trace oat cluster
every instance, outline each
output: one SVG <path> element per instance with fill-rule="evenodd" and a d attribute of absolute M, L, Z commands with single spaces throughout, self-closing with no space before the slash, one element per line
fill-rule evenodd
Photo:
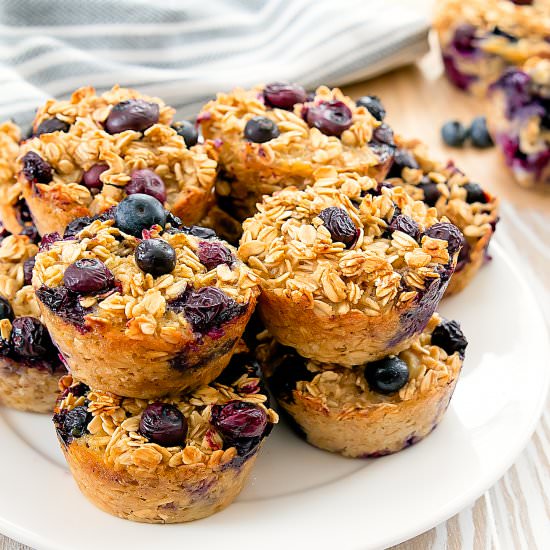
<path fill-rule="evenodd" d="M 0 204 L 5 208 L 16 205 L 21 195 L 21 187 L 17 181 L 16 160 L 19 153 L 20 130 L 13 122 L 5 122 L 0 125 Z"/>
<path fill-rule="evenodd" d="M 187 419 L 188 431 L 184 446 L 166 447 L 150 442 L 139 433 L 141 414 L 152 401 L 130 398 L 122 398 L 106 392 L 90 391 L 85 395 L 77 397 L 69 391 L 73 382 L 70 376 L 64 377 L 60 383 L 61 391 L 69 388 L 65 397 L 59 402 L 56 412 L 72 409 L 86 404 L 92 418 L 87 427 L 89 433 L 80 440 L 91 449 L 102 453 L 105 463 L 113 467 L 115 471 L 128 470 L 138 473 L 190 465 L 201 465 L 211 468 L 228 463 L 237 456 L 237 448 L 224 446 L 224 440 L 210 422 L 212 407 L 234 401 L 241 401 L 251 403 L 265 410 L 269 422 L 278 423 L 278 414 L 267 406 L 267 396 L 261 393 L 259 377 L 244 374 L 229 386 L 216 382 L 201 386 L 188 394 L 177 398 L 167 398 L 162 401 L 176 406 Z"/>
<path fill-rule="evenodd" d="M 107 296 L 103 297 L 84 295 L 79 299 L 83 308 L 94 308 L 86 317 L 87 323 L 100 325 L 125 324 L 125 335 L 132 339 L 138 339 L 144 334 L 158 336 L 168 343 L 180 343 L 183 331 L 191 329 L 184 315 L 169 309 L 168 302 L 183 294 L 186 289 L 215 286 L 238 303 L 247 304 L 258 292 L 257 277 L 241 262 L 236 260 L 232 266 L 222 264 L 208 271 L 195 254 L 201 239 L 181 232 L 161 231 L 159 226 L 151 231 L 150 238 L 162 238 L 175 249 L 177 260 L 176 266 L 171 273 L 156 277 L 142 271 L 135 262 L 134 253 L 140 240 L 124 233 L 114 226 L 114 220 L 96 220 L 77 234 L 76 239 L 56 241 L 48 250 L 37 255 L 33 279 L 34 288 L 59 286 L 63 284 L 63 276 L 67 267 L 79 259 L 92 258 L 101 260 L 113 273 L 120 286 Z M 229 250 L 235 251 L 232 247 L 226 245 Z"/>
<path fill-rule="evenodd" d="M 419 242 L 403 231 L 386 232 L 397 207 L 402 214 L 412 218 L 422 231 L 440 221 L 434 208 L 427 208 L 424 203 L 412 200 L 402 188 L 383 188 L 380 196 L 366 195 L 357 205 L 342 191 L 321 182 L 303 190 L 288 188 L 271 197 L 266 197 L 257 214 L 244 222 L 239 255 L 259 277 L 263 287 L 278 294 L 299 300 L 305 295 L 316 313 L 320 315 L 344 314 L 351 310 L 358 310 L 370 316 L 377 316 L 397 305 L 406 305 L 416 298 L 419 291 L 423 291 L 429 281 L 439 277 L 438 268 L 451 262 L 446 241 L 423 236 Z M 355 245 L 348 249 L 342 242 L 333 242 L 330 232 L 319 217 L 319 212 L 333 206 L 345 209 L 359 232 Z"/>

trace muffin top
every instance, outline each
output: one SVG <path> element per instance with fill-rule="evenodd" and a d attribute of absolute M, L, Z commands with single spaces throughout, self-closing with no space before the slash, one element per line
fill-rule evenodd
<path fill-rule="evenodd" d="M 434 24 L 439 31 L 446 32 L 456 27 L 458 21 L 462 30 L 459 36 L 455 36 L 453 45 L 462 55 L 473 54 L 478 47 L 487 52 L 498 55 L 515 64 L 519 63 L 531 56 L 546 52 L 550 53 L 550 43 L 546 40 L 550 35 L 550 6 L 548 0 L 446 0 L 438 4 Z"/>
<path fill-rule="evenodd" d="M 228 145 L 222 152 L 226 164 L 234 157 L 245 155 L 247 159 L 252 156 L 259 162 L 291 175 L 307 177 L 318 167 L 330 165 L 340 168 L 361 168 L 363 174 L 368 167 L 373 167 L 388 159 L 393 151 L 393 134 L 387 125 L 373 116 L 365 106 L 358 104 L 338 90 L 322 86 L 310 95 L 298 84 L 273 83 L 248 90 L 238 88 L 229 93 L 219 93 L 216 99 L 206 104 L 197 118 L 206 138 L 216 138 L 216 146 Z M 377 113 L 380 119 L 384 117 Z"/>
<path fill-rule="evenodd" d="M 33 126 L 33 137 L 22 145 L 19 158 L 21 174 L 40 191 L 42 186 L 48 186 L 51 193 L 62 198 L 66 203 L 88 207 L 92 215 L 104 212 L 127 195 L 140 192 L 154 196 L 170 208 L 177 201 L 179 192 L 195 188 L 209 192 L 213 185 L 216 171 L 215 152 L 210 148 L 198 144 L 188 148 L 184 139 L 171 124 L 174 111 L 159 99 L 144 96 L 133 90 L 117 87 L 99 96 L 92 87 L 82 88 L 74 92 L 69 101 L 50 100 L 38 110 Z"/>
<path fill-rule="evenodd" d="M 42 251 L 37 255 L 33 281 L 37 296 L 44 306 L 81 330 L 108 328 L 113 324 L 123 324 L 125 336 L 140 340 L 145 335 L 160 338 L 159 346 L 177 345 L 199 335 L 219 336 L 222 325 L 245 312 L 250 302 L 254 303 L 259 290 L 256 277 L 235 255 L 235 249 L 217 238 L 213 231 L 205 228 L 181 226 L 178 219 L 164 212 L 160 203 L 151 197 L 137 194 L 126 199 L 116 208 L 94 220 L 83 220 L 84 228 L 79 227 L 79 219 L 70 226 L 62 239 L 57 233 L 43 239 Z M 149 214 L 148 221 L 136 219 Z"/>
<path fill-rule="evenodd" d="M 67 376 L 60 383 L 62 392 L 53 418 L 59 436 L 66 446 L 75 441 L 103 454 L 103 461 L 117 470 L 126 469 L 132 473 L 157 472 L 194 465 L 213 468 L 244 460 L 255 452 L 263 438 L 267 436 L 278 419 L 277 413 L 269 407 L 268 398 L 262 385 L 256 363 L 247 354 L 237 353 L 223 374 L 211 384 L 201 386 L 187 394 L 158 401 L 118 397 L 110 393 L 95 391 Z"/>
<path fill-rule="evenodd" d="M 334 412 L 340 418 L 366 411 L 373 406 L 386 406 L 390 409 L 406 401 L 421 398 L 448 385 L 459 375 L 467 342 L 457 322 L 443 319 L 435 313 L 423 331 L 408 348 L 396 356 L 390 356 L 375 362 L 349 368 L 302 358 L 291 349 L 278 345 L 265 333 L 259 337 L 263 342 L 257 347 L 256 354 L 267 374 L 270 387 L 278 397 L 291 402 L 297 397 L 320 404 L 324 409 Z"/>
<path fill-rule="evenodd" d="M 454 225 L 438 218 L 435 208 L 429 208 L 422 202 L 412 200 L 402 188 L 383 187 L 355 202 L 335 186 L 325 186 L 322 181 L 301 191 L 291 187 L 263 199 L 257 214 L 244 222 L 239 255 L 259 277 L 264 288 L 302 303 L 306 300 L 318 315 L 346 314 L 350 311 L 358 310 L 370 316 L 377 316 L 395 307 L 406 307 L 426 291 L 432 281 L 451 275 L 464 237 Z"/>

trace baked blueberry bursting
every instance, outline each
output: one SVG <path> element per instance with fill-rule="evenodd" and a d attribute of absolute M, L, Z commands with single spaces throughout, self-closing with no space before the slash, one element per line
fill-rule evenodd
<path fill-rule="evenodd" d="M 467 347 L 468 343 L 457 321 L 450 321 L 445 319 L 433 331 L 431 339 L 432 344 L 440 347 L 449 355 L 458 352 L 461 357 L 464 357 L 465 351 Z"/>
<path fill-rule="evenodd" d="M 422 190 L 424 195 L 423 200 L 428 206 L 433 207 L 437 202 L 441 195 L 439 190 L 437 184 L 431 181 L 426 177 L 422 181 L 417 187 Z"/>
<path fill-rule="evenodd" d="M 331 237 L 334 242 L 341 242 L 345 244 L 347 248 L 351 248 L 357 239 L 359 232 L 348 213 L 344 209 L 337 207 L 330 207 L 321 211 L 318 216 L 323 222 L 325 226 L 330 233 Z"/>
<path fill-rule="evenodd" d="M 99 191 L 103 187 L 103 183 L 100 178 L 102 173 L 109 169 L 109 166 L 106 164 L 94 164 L 89 170 L 85 171 L 83 175 L 82 180 L 83 185 L 92 191 L 95 190 Z"/>
<path fill-rule="evenodd" d="M 87 410 L 87 406 L 79 406 L 69 411 L 65 409 L 60 413 L 54 414 L 53 421 L 58 435 L 67 446 L 73 439 L 81 437 L 87 433 L 87 426 L 91 419 L 91 415 Z"/>
<path fill-rule="evenodd" d="M 53 118 L 47 119 L 41 122 L 34 133 L 32 137 L 37 137 L 43 134 L 53 133 L 58 131 L 63 132 L 68 132 L 70 127 L 71 126 L 67 123 L 55 117 Z"/>
<path fill-rule="evenodd" d="M 277 108 L 287 110 L 292 110 L 295 104 L 300 103 L 304 103 L 307 99 L 307 94 L 304 88 L 297 84 L 293 84 L 276 82 L 265 85 L 263 96 L 265 104 L 273 108 Z"/>
<path fill-rule="evenodd" d="M 55 356 L 55 349 L 48 332 L 42 323 L 37 319 L 33 317 L 19 317 L 13 320 L 9 343 L 11 349 L 20 357 L 31 359 Z"/>
<path fill-rule="evenodd" d="M 53 178 L 51 166 L 34 151 L 30 151 L 22 157 L 23 170 L 22 168 L 23 173 L 29 182 L 34 183 L 42 183 L 46 184 L 51 182 Z"/>
<path fill-rule="evenodd" d="M 24 281 L 24 285 L 29 285 L 32 283 L 32 279 L 33 271 L 35 263 L 35 257 L 33 257 L 26 260 L 23 265 Z"/>
<path fill-rule="evenodd" d="M 149 273 L 155 277 L 169 273 L 173 271 L 176 265 L 176 253 L 173 247 L 167 242 L 161 239 L 148 239 L 140 242 L 135 250 L 135 261 L 139 268 L 145 272 Z"/>
<path fill-rule="evenodd" d="M 54 313 L 75 326 L 82 332 L 86 330 L 84 323 L 84 317 L 91 312 L 91 308 L 84 308 L 80 303 L 80 295 L 68 289 L 64 286 L 50 288 L 43 286 L 36 291 L 37 298 Z"/>
<path fill-rule="evenodd" d="M 395 231 L 400 231 L 412 237 L 413 239 L 418 240 L 420 236 L 421 232 L 419 227 L 416 221 L 405 215 L 399 214 L 393 217 L 392 221 L 390 223 L 389 228 L 392 233 Z"/>
<path fill-rule="evenodd" d="M 402 171 L 405 167 L 413 169 L 418 169 L 419 167 L 418 163 L 411 153 L 405 149 L 398 148 L 395 152 L 393 162 L 387 177 L 390 178 L 401 177 Z"/>
<path fill-rule="evenodd" d="M 409 371 L 406 363 L 398 357 L 394 356 L 390 356 L 375 362 L 370 363 L 365 366 L 364 374 L 370 389 L 372 391 L 388 395 L 398 391 L 409 381 Z"/>
<path fill-rule="evenodd" d="M 485 193 L 479 184 L 475 183 L 469 183 L 464 185 L 464 189 L 466 190 L 467 194 L 466 201 L 470 204 L 478 202 L 481 203 L 486 204 L 488 201 Z"/>
<path fill-rule="evenodd" d="M 184 416 L 176 406 L 170 404 L 157 402 L 149 405 L 142 414 L 140 422 L 139 433 L 150 441 L 159 445 L 166 447 L 176 446 L 185 444 L 185 440 L 188 430 L 188 425 Z"/>
<path fill-rule="evenodd" d="M 464 241 L 464 237 L 460 230 L 451 223 L 441 222 L 433 225 L 425 231 L 424 235 L 436 239 L 444 240 L 448 242 L 448 252 L 451 257 L 457 252 L 458 252 Z"/>
<path fill-rule="evenodd" d="M 8 300 L 1 296 L 0 297 L 0 319 L 8 319 L 13 322 L 14 317 L 14 313 L 12 308 Z"/>
<path fill-rule="evenodd" d="M 142 99 L 131 99 L 119 103 L 113 107 L 104 124 L 105 131 L 110 134 L 114 134 L 130 130 L 141 132 L 147 129 L 158 122 L 160 113 L 159 104 L 148 102 Z"/>
<path fill-rule="evenodd" d="M 305 119 L 309 126 L 316 128 L 324 134 L 328 136 L 334 136 L 338 137 L 352 125 L 352 112 L 346 104 L 340 101 L 334 100 L 330 101 L 323 101 L 318 104 L 309 105 L 305 112 Z"/>
<path fill-rule="evenodd" d="M 141 169 L 132 172 L 130 181 L 124 188 L 127 195 L 140 194 L 145 194 L 156 198 L 159 202 L 164 203 L 166 200 L 166 188 L 163 179 L 153 171 L 149 169 Z"/>
<path fill-rule="evenodd" d="M 182 226 L 176 227 L 173 225 L 169 232 L 181 232 L 190 235 L 194 236 L 201 239 L 211 239 L 217 237 L 215 231 L 209 228 L 198 226 Z"/>
<path fill-rule="evenodd" d="M 357 106 L 362 106 L 366 108 L 375 119 L 379 121 L 383 121 L 386 115 L 386 111 L 383 106 L 380 99 L 376 96 L 364 96 L 360 98 L 356 101 Z"/>
<path fill-rule="evenodd" d="M 463 24 L 458 26 L 455 32 L 452 42 L 453 48 L 460 54 L 464 56 L 470 56 L 475 54 L 479 50 L 475 44 L 476 36 L 476 27 L 470 24 Z"/>
<path fill-rule="evenodd" d="M 201 263 L 209 270 L 215 269 L 218 265 L 225 264 L 231 267 L 235 260 L 233 255 L 223 244 L 216 242 L 211 242 L 201 241 L 198 246 L 197 255 Z"/>
<path fill-rule="evenodd" d="M 127 233 L 136 237 L 141 237 L 143 229 L 148 229 L 154 225 L 159 225 L 164 229 L 167 215 L 161 203 L 155 198 L 145 194 L 138 193 L 129 196 L 119 203 L 116 209 L 115 216 L 115 224 L 122 232 Z"/>
<path fill-rule="evenodd" d="M 104 263 L 97 259 L 91 258 L 80 259 L 68 266 L 64 273 L 63 280 L 65 287 L 69 290 L 78 293 L 95 294 L 107 291 L 113 288 L 115 283 L 115 279 L 113 273 L 108 269 Z"/>
<path fill-rule="evenodd" d="M 245 126 L 244 133 L 246 139 L 251 142 L 258 143 L 264 143 L 276 138 L 281 134 L 275 122 L 265 117 L 257 116 L 248 121 Z"/>
<path fill-rule="evenodd" d="M 294 402 L 292 392 L 296 387 L 297 382 L 302 381 L 310 382 L 315 375 L 307 369 L 305 359 L 300 356 L 291 348 L 283 348 L 279 354 L 281 357 L 275 368 L 273 374 L 269 379 L 269 387 L 278 398 L 282 398 L 289 402 Z"/>
<path fill-rule="evenodd" d="M 175 122 L 172 126 L 173 129 L 176 130 L 177 134 L 183 138 L 188 149 L 197 144 L 199 136 L 197 130 L 195 126 L 192 122 L 185 120 L 181 120 L 183 121 Z"/>

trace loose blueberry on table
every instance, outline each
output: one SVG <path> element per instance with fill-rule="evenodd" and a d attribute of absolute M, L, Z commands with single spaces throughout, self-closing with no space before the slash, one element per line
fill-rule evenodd
<path fill-rule="evenodd" d="M 463 124 L 455 120 L 447 122 L 443 125 L 441 129 L 441 133 L 443 140 L 448 146 L 453 147 L 462 147 L 468 137 L 468 129 L 463 126 Z"/>

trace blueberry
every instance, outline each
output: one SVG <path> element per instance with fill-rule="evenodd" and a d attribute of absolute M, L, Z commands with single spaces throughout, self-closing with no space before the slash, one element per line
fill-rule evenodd
<path fill-rule="evenodd" d="M 220 433 L 224 439 L 230 444 L 238 440 L 259 437 L 263 435 L 267 426 L 267 415 L 265 410 L 254 404 L 241 401 L 231 401 L 223 405 L 213 405 L 211 413 L 211 423 Z"/>
<path fill-rule="evenodd" d="M 433 225 L 425 231 L 424 235 L 436 239 L 444 240 L 448 242 L 448 251 L 451 258 L 463 245 L 464 237 L 460 230 L 453 224 L 444 222 L 440 222 Z"/>
<path fill-rule="evenodd" d="M 461 357 L 464 357 L 465 351 L 468 343 L 464 335 L 458 322 L 445 319 L 433 330 L 431 341 L 432 345 L 439 346 L 449 355 L 458 352 Z"/>
<path fill-rule="evenodd" d="M 44 325 L 37 319 L 33 317 L 17 317 L 12 324 L 12 329 L 10 337 L 10 348 L 21 357 L 30 358 L 36 358 L 51 355 L 55 352 L 55 348 L 52 342 L 48 332 Z"/>
<path fill-rule="evenodd" d="M 275 82 L 265 86 L 263 93 L 265 104 L 273 108 L 278 108 L 288 110 L 292 110 L 295 104 L 300 103 L 304 103 L 307 99 L 307 94 L 304 88 L 298 84 L 294 84 Z"/>
<path fill-rule="evenodd" d="M 281 134 L 275 122 L 265 117 L 257 116 L 247 121 L 244 131 L 245 138 L 249 141 L 256 143 L 264 143 L 276 138 Z"/>
<path fill-rule="evenodd" d="M 475 44 L 476 34 L 476 26 L 469 24 L 461 24 L 456 29 L 452 41 L 452 45 L 455 49 L 458 52 L 462 55 L 470 55 L 476 52 L 477 48 Z"/>
<path fill-rule="evenodd" d="M 189 148 L 197 144 L 199 136 L 196 126 L 192 122 L 185 120 L 173 123 L 172 128 L 176 130 L 177 134 L 183 138 L 187 148 Z"/>
<path fill-rule="evenodd" d="M 186 419 L 179 409 L 175 406 L 170 404 L 157 402 L 148 405 L 142 414 L 139 427 L 139 433 L 150 441 L 164 447 L 185 446 L 185 441 L 188 430 L 188 424 Z"/>
<path fill-rule="evenodd" d="M 105 121 L 104 126 L 105 130 L 110 134 L 114 134 L 130 130 L 141 132 L 145 130 L 158 122 L 160 113 L 159 104 L 148 102 L 142 99 L 130 99 L 119 103 L 114 106 Z"/>
<path fill-rule="evenodd" d="M 418 169 L 419 165 L 413 155 L 407 150 L 398 148 L 395 152 L 393 162 L 387 177 L 391 178 L 398 177 L 402 177 L 402 172 L 405 167 L 413 169 Z"/>
<path fill-rule="evenodd" d="M 64 284 L 67 289 L 77 293 L 99 293 L 104 292 L 113 288 L 115 280 L 113 274 L 104 263 L 97 259 L 93 258 L 84 258 L 76 261 L 66 268 L 63 279 Z"/>
<path fill-rule="evenodd" d="M 13 322 L 14 317 L 14 313 L 12 308 L 8 300 L 0 295 L 0 319 L 8 319 Z"/>
<path fill-rule="evenodd" d="M 187 227 L 183 226 L 185 227 L 181 227 L 181 231 L 186 234 L 187 234 L 203 239 L 209 239 L 217 237 L 216 232 L 212 229 L 204 227 L 198 226 L 191 226 Z"/>
<path fill-rule="evenodd" d="M 479 148 L 485 148 L 492 147 L 494 143 L 491 137 L 487 128 L 486 117 L 482 116 L 474 118 L 469 129 L 469 133 L 473 146 Z"/>
<path fill-rule="evenodd" d="M 334 242 L 341 242 L 345 244 L 346 248 L 350 248 L 355 242 L 359 232 L 346 210 L 338 207 L 328 207 L 320 212 L 318 216 L 323 222 L 325 226 L 330 233 L 331 237 Z"/>
<path fill-rule="evenodd" d="M 150 195 L 163 204 L 166 200 L 166 188 L 163 179 L 153 171 L 149 169 L 141 169 L 132 172 L 130 182 L 126 185 L 124 189 L 127 195 L 140 194 Z"/>
<path fill-rule="evenodd" d="M 392 233 L 395 231 L 400 231 L 410 236 L 416 240 L 419 238 L 421 232 L 419 226 L 415 220 L 405 215 L 399 214 L 393 217 L 392 221 L 390 223 L 389 228 Z"/>
<path fill-rule="evenodd" d="M 60 286 L 51 288 L 43 286 L 36 291 L 36 295 L 39 300 L 54 313 L 66 321 L 76 326 L 79 330 L 84 331 L 85 327 L 84 317 L 91 312 L 91 308 L 84 308 L 80 302 L 80 294 L 79 294 L 68 289 L 64 286 Z"/>
<path fill-rule="evenodd" d="M 63 237 L 64 239 L 69 238 L 73 238 L 83 229 L 92 223 L 95 220 L 91 217 L 86 216 L 78 218 L 73 220 L 66 226 Z"/>
<path fill-rule="evenodd" d="M 352 112 L 346 104 L 340 101 L 333 100 L 331 101 L 323 101 L 318 104 L 308 107 L 306 114 L 306 121 L 310 127 L 315 127 L 327 136 L 334 136 L 338 137 L 352 125 Z"/>
<path fill-rule="evenodd" d="M 395 356 L 392 356 L 370 363 L 365 366 L 364 374 L 370 389 L 372 391 L 384 394 L 391 394 L 400 390 L 409 381 L 409 372 L 407 364 L 401 359 Z"/>
<path fill-rule="evenodd" d="M 115 224 L 122 232 L 141 238 L 143 229 L 148 229 L 157 224 L 164 228 L 167 214 L 162 205 L 158 200 L 151 196 L 137 193 L 129 196 L 119 203 L 115 213 Z"/>
<path fill-rule="evenodd" d="M 25 261 L 23 265 L 24 281 L 24 285 L 30 285 L 32 282 L 33 269 L 34 269 L 36 259 L 34 258 L 36 257 L 31 257 Z"/>
<path fill-rule="evenodd" d="M 139 268 L 145 272 L 149 273 L 155 277 L 169 273 L 173 271 L 176 265 L 176 253 L 173 247 L 167 242 L 161 239 L 148 239 L 140 242 L 135 250 L 135 261 Z"/>
<path fill-rule="evenodd" d="M 431 181 L 427 180 L 428 181 L 422 181 L 418 186 L 419 189 L 422 189 L 424 196 L 423 200 L 428 206 L 433 207 L 437 202 L 441 194 L 438 188 L 437 184 Z"/>
<path fill-rule="evenodd" d="M 441 131 L 441 135 L 443 140 L 448 146 L 455 147 L 462 147 L 464 143 L 468 136 L 468 131 L 460 122 L 455 120 L 447 122 L 442 126 Z"/>
<path fill-rule="evenodd" d="M 361 196 L 363 197 L 367 195 L 367 194 L 373 196 L 380 196 L 382 193 L 382 189 L 385 188 L 393 189 L 393 185 L 390 182 L 384 181 L 383 182 L 379 182 L 376 186 L 361 192 Z"/>
<path fill-rule="evenodd" d="M 82 182 L 84 186 L 91 190 L 99 190 L 103 187 L 103 183 L 100 178 L 100 175 L 104 172 L 110 168 L 107 164 L 94 164 L 91 168 L 84 172 L 82 178 Z"/>
<path fill-rule="evenodd" d="M 380 99 L 377 96 L 374 95 L 370 96 L 364 96 L 358 99 L 356 105 L 365 107 L 374 118 L 379 121 L 383 121 L 386 115 L 386 111 L 383 106 Z"/>
<path fill-rule="evenodd" d="M 487 198 L 485 193 L 479 184 L 475 183 L 468 183 L 463 186 L 467 193 L 466 201 L 470 204 L 478 202 L 483 204 L 487 203 Z"/>
<path fill-rule="evenodd" d="M 87 411 L 87 407 L 82 405 L 74 408 L 69 411 L 64 411 L 60 414 L 56 414 L 54 417 L 54 421 L 62 439 L 68 444 L 74 438 L 82 437 L 87 431 L 87 426 L 91 420 L 92 415 Z"/>
<path fill-rule="evenodd" d="M 34 151 L 30 151 L 22 157 L 23 170 L 22 168 L 23 173 L 29 182 L 34 183 L 42 183 L 46 184 L 51 182 L 53 178 L 51 166 Z"/>
<path fill-rule="evenodd" d="M 54 233 L 49 233 L 43 236 L 39 244 L 39 250 L 40 252 L 49 250 L 54 243 L 63 239 L 60 234 L 56 232 L 52 232 Z"/>
<path fill-rule="evenodd" d="M 383 122 L 381 125 L 374 129 L 372 139 L 373 137 L 373 141 L 393 146 L 395 145 L 394 139 L 394 135 L 393 131 L 390 126 Z"/>
<path fill-rule="evenodd" d="M 225 264 L 231 267 L 235 260 L 233 255 L 225 246 L 220 243 L 216 242 L 201 241 L 198 246 L 197 255 L 202 264 L 206 267 L 208 271 L 216 268 L 218 265 Z"/>
<path fill-rule="evenodd" d="M 70 127 L 71 126 L 67 123 L 55 117 L 54 118 L 46 119 L 40 123 L 33 135 L 35 137 L 45 134 L 56 132 L 68 132 Z"/>

